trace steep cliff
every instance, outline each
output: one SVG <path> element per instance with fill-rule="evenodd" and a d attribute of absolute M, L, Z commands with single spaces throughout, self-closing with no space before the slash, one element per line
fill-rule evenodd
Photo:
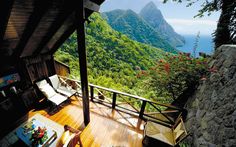
<path fill-rule="evenodd" d="M 109 24 L 113 29 L 126 35 L 132 39 L 142 43 L 148 44 L 162 49 L 165 51 L 175 53 L 179 52 L 175 49 L 175 46 L 173 46 L 167 41 L 169 40 L 163 39 L 163 34 L 162 34 L 158 32 L 151 26 L 141 17 L 133 11 L 131 10 L 114 10 L 112 11 L 103 13 L 103 17 L 106 19 Z"/>
<path fill-rule="evenodd" d="M 183 46 L 185 42 L 185 38 L 178 34 L 177 34 L 170 24 L 169 25 L 163 16 L 161 12 L 154 3 L 155 2 L 150 2 L 141 10 L 139 15 L 151 26 L 153 27 L 155 31 L 162 35 L 162 38 L 172 45 L 172 46 L 176 47 L 177 46 Z"/>

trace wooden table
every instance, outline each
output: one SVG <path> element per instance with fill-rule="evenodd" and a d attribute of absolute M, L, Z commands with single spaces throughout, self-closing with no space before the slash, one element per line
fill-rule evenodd
<path fill-rule="evenodd" d="M 41 126 L 39 125 L 46 126 L 46 128 L 50 128 L 48 132 L 48 136 L 49 136 L 45 142 L 44 141 L 44 145 L 49 144 L 51 145 L 49 146 L 57 146 L 57 144 L 61 136 L 64 131 L 64 127 L 61 125 L 45 117 L 40 114 L 36 114 L 30 118 L 25 122 L 23 123 L 18 127 L 3 138 L 0 142 L 1 145 L 9 146 L 14 145 L 17 141 L 22 140 L 26 145 L 31 146 L 30 138 L 30 134 L 24 133 L 24 127 L 28 124 L 32 122 L 32 120 L 37 120 L 36 122 L 36 126 Z"/>
<path fill-rule="evenodd" d="M 38 119 L 34 118 L 24 123 L 16 130 L 16 134 L 18 138 L 22 140 L 26 145 L 31 146 L 32 146 L 33 142 L 33 135 L 39 127 L 42 129 L 46 129 L 44 134 L 42 138 L 37 141 L 36 141 L 39 147 L 44 146 L 48 146 L 54 142 L 57 137 L 57 132 L 53 129 L 52 128 L 47 126 L 44 122 Z M 39 141 L 40 140 L 42 141 Z"/>

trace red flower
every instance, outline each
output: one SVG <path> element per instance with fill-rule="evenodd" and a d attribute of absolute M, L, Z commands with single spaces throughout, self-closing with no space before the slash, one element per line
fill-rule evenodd
<path fill-rule="evenodd" d="M 170 71 L 170 64 L 169 63 L 165 63 L 164 68 L 164 69 L 168 74 Z"/>
<path fill-rule="evenodd" d="M 209 69 L 209 72 L 216 73 L 218 70 L 217 71 L 216 67 L 213 67 Z"/>

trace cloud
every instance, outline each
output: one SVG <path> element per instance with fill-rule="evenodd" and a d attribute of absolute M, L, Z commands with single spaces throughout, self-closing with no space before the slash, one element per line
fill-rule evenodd
<path fill-rule="evenodd" d="M 203 19 L 166 19 L 166 20 L 175 30 L 177 32 L 181 34 L 196 34 L 199 30 L 201 34 L 206 35 L 211 35 L 214 31 L 216 29 L 217 23 L 216 21 Z"/>
<path fill-rule="evenodd" d="M 166 19 L 168 23 L 182 25 L 201 25 L 216 26 L 217 24 L 217 22 L 212 20 L 208 20 L 194 19 Z"/>

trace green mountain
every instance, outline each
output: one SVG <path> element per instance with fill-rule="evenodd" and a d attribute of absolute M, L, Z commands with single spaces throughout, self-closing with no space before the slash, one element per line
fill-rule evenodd
<path fill-rule="evenodd" d="M 172 45 L 172 46 L 177 47 L 175 46 L 180 46 L 184 45 L 185 41 L 183 37 L 176 33 L 172 27 L 167 23 L 163 16 L 161 12 L 156 6 L 153 2 L 150 2 L 141 10 L 139 15 L 151 26 L 153 27 L 155 31 L 159 32 L 162 36 L 162 38 Z"/>
<path fill-rule="evenodd" d="M 136 74 L 141 70 L 146 70 L 155 64 L 155 62 L 166 55 L 166 52 L 158 48 L 153 47 L 149 45 L 140 43 L 131 39 L 125 35 L 119 32 L 112 29 L 103 18 L 99 14 L 95 13 L 88 19 L 91 21 L 86 27 L 86 45 L 87 49 L 89 82 L 110 88 L 115 88 L 115 89 L 136 94 L 143 90 L 134 90 L 143 81 L 138 81 Z M 76 34 L 74 33 L 60 48 L 55 54 L 55 58 L 60 61 L 69 65 L 73 75 L 79 77 L 78 53 L 76 48 L 77 46 Z"/>
<path fill-rule="evenodd" d="M 177 53 L 177 50 L 176 50 L 164 39 L 162 37 L 158 32 L 143 19 L 137 14 L 134 11 L 130 10 L 114 10 L 112 11 L 103 13 L 103 16 L 111 26 L 114 29 L 128 36 L 132 39 L 142 43 L 149 44 L 156 47 L 163 49 L 163 50 L 168 52 Z"/>

